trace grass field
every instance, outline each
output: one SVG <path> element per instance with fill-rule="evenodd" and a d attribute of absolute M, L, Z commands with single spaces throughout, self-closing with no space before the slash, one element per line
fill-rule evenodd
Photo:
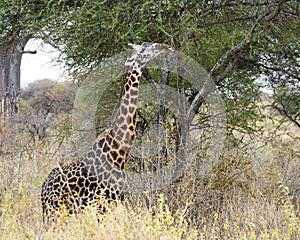
<path fill-rule="evenodd" d="M 49 230 L 43 226 L 40 197 L 41 185 L 53 167 L 58 163 L 72 160 L 71 148 L 67 139 L 62 137 L 63 121 L 56 123 L 58 127 L 50 129 L 51 134 L 40 139 L 22 123 L 16 123 L 9 127 L 7 123 L 2 121 L 0 131 L 0 174 L 1 178 L 0 187 L 0 239 L 7 239 L 296 239 L 300 238 L 299 200 L 300 196 L 300 168 L 299 139 L 292 139 L 287 132 L 299 134 L 299 130 L 290 125 L 284 126 L 281 134 L 256 150 L 253 144 L 243 148 L 235 148 L 228 146 L 224 149 L 220 162 L 216 164 L 208 176 L 199 177 L 191 170 L 177 182 L 165 189 L 161 189 L 156 193 L 150 193 L 138 196 L 134 196 L 126 203 L 119 203 L 117 207 L 113 207 L 104 214 L 98 223 L 93 209 L 87 209 L 81 216 L 67 216 Z M 265 135 L 273 126 L 266 124 Z"/>

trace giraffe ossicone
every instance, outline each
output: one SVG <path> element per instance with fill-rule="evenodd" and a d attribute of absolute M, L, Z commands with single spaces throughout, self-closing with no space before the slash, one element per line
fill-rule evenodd
<path fill-rule="evenodd" d="M 146 63 L 154 58 L 162 52 L 160 51 L 164 51 L 166 50 L 170 51 L 172 49 L 170 49 L 168 44 L 160 44 L 158 45 L 155 43 L 144 42 L 143 44 L 139 45 L 129 43 L 128 45 L 132 47 L 134 50 L 134 51 L 130 58 L 127 59 L 125 63 L 125 66 L 131 66 L 139 60 L 142 60 L 142 62 Z"/>
<path fill-rule="evenodd" d="M 91 148 L 80 160 L 54 168 L 50 173 L 42 186 L 41 198 L 43 211 L 44 222 L 50 222 L 60 215 L 61 208 L 64 207 L 71 213 L 78 213 L 87 206 L 92 205 L 96 206 L 99 210 L 103 207 L 101 199 L 106 198 L 108 202 L 117 199 L 124 200 L 124 194 L 128 189 L 124 167 L 136 133 L 136 114 L 138 101 L 139 83 L 143 69 L 147 63 L 159 55 L 169 51 L 169 45 L 158 43 L 144 43 L 140 45 L 130 44 L 134 49 L 133 54 L 127 60 L 125 64 L 128 68 L 119 100 L 113 112 L 112 118 L 106 130 L 98 135 Z"/>

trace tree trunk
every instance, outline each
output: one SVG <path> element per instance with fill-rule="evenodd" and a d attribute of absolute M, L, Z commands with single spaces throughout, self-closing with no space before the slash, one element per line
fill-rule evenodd
<path fill-rule="evenodd" d="M 177 86 L 179 98 L 178 99 L 178 108 L 179 112 L 177 128 L 176 139 L 176 164 L 174 173 L 173 177 L 173 181 L 175 181 L 179 178 L 181 177 L 185 170 L 186 158 L 186 150 L 188 134 L 188 126 L 187 126 L 185 117 L 186 115 L 185 95 L 184 84 L 184 70 L 185 72 L 182 62 L 182 58 L 180 54 L 178 55 L 177 64 Z"/>
<path fill-rule="evenodd" d="M 167 155 L 166 136 L 167 138 L 166 133 L 164 128 L 163 125 L 166 121 L 167 113 L 167 109 L 164 105 L 165 100 L 162 100 L 160 95 L 158 93 L 156 102 L 157 101 L 156 113 L 153 120 L 154 131 L 154 136 L 159 136 L 159 140 L 158 138 L 156 141 L 158 151 L 155 155 L 155 158 L 153 162 L 153 171 L 158 171 L 162 169 L 162 164 L 166 161 Z M 169 70 L 165 69 L 169 69 L 167 59 L 163 58 L 163 66 L 160 79 L 160 85 L 165 86 L 169 86 L 170 74 Z"/>
<path fill-rule="evenodd" d="M 30 35 L 22 38 L 16 37 L 11 38 L 11 40 L 0 45 L 0 118 L 6 117 L 18 112 L 19 111 L 20 95 L 20 69 L 23 51 L 26 44 L 30 38 Z"/>

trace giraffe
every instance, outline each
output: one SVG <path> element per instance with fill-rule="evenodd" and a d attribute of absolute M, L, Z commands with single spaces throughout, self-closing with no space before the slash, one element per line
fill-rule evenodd
<path fill-rule="evenodd" d="M 144 43 L 141 45 L 130 44 L 134 49 L 132 56 L 126 60 L 125 64 L 128 68 L 124 82 L 118 102 L 113 112 L 111 121 L 105 131 L 101 132 L 92 145 L 91 149 L 80 160 L 54 168 L 50 173 L 42 186 L 41 197 L 43 212 L 43 218 L 45 223 L 53 221 L 59 217 L 61 209 L 63 206 L 67 209 L 69 213 L 78 213 L 87 206 L 95 205 L 100 213 L 102 208 L 101 199 L 106 198 L 108 202 L 118 199 L 123 200 L 124 194 L 128 189 L 124 167 L 136 133 L 136 116 L 138 99 L 139 83 L 143 69 L 149 61 L 161 54 L 169 51 L 169 45 L 157 43 Z"/>

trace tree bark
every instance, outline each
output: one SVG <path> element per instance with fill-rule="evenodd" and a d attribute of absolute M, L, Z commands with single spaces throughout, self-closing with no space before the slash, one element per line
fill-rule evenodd
<path fill-rule="evenodd" d="M 20 97 L 20 83 L 21 63 L 23 51 L 26 44 L 32 36 L 28 36 L 22 37 L 12 37 L 9 41 L 5 42 L 0 45 L 0 118 L 6 117 L 18 112 L 19 111 Z"/>
<path fill-rule="evenodd" d="M 183 78 L 185 69 L 184 68 L 182 60 L 182 57 L 179 53 L 177 61 L 177 78 L 178 100 L 178 109 L 179 111 L 177 128 L 176 135 L 176 163 L 172 179 L 173 182 L 180 178 L 185 171 L 186 161 L 186 151 L 188 135 L 188 127 L 186 123 L 186 101 L 184 84 L 184 80 Z"/>

